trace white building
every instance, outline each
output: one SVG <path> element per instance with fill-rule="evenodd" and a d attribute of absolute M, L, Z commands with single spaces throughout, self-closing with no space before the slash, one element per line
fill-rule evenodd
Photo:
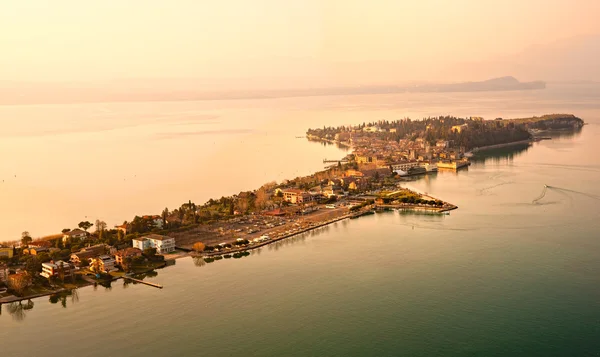
<path fill-rule="evenodd" d="M 52 262 L 42 263 L 42 271 L 40 275 L 48 279 L 52 277 L 57 277 L 59 273 L 61 266 L 64 272 L 64 276 L 70 276 L 72 268 L 70 264 L 66 262 L 62 261 Z"/>
<path fill-rule="evenodd" d="M 378 126 L 367 126 L 369 127 L 364 127 L 363 130 L 365 132 L 380 132 L 381 130 L 382 129 Z"/>
<path fill-rule="evenodd" d="M 147 215 L 142 217 L 143 219 L 151 221 L 152 225 L 156 228 L 161 229 L 163 228 L 163 221 L 162 217 L 158 215 L 154 215 L 150 216 L 151 215 Z"/>
<path fill-rule="evenodd" d="M 395 164 L 391 165 L 393 171 L 398 171 L 400 170 L 406 172 L 411 168 L 415 167 L 419 167 L 421 164 L 417 161 L 405 161 L 407 162 L 402 162 Z"/>
<path fill-rule="evenodd" d="M 175 249 L 175 239 L 171 237 L 155 234 L 151 234 L 146 236 L 132 239 L 132 244 L 134 248 L 137 248 L 143 251 L 147 248 L 156 248 L 158 254 L 163 254 L 173 252 Z"/>
<path fill-rule="evenodd" d="M 72 241 L 80 241 L 84 240 L 87 236 L 87 232 L 84 231 L 80 229 L 74 229 L 74 230 L 64 233 L 62 240 L 64 244 L 65 243 L 70 239 Z"/>

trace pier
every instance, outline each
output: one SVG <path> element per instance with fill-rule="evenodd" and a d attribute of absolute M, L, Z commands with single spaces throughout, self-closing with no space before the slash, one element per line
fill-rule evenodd
<path fill-rule="evenodd" d="M 141 280 L 126 276 L 124 276 L 123 279 L 128 279 L 132 281 L 150 286 L 161 289 L 164 287 L 161 285 L 145 281 Z"/>

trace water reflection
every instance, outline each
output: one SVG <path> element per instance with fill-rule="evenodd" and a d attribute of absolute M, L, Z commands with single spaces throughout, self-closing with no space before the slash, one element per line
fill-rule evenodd
<path fill-rule="evenodd" d="M 347 146 L 338 142 L 332 143 L 334 142 L 330 142 L 308 138 L 306 139 L 311 143 L 315 143 L 325 147 L 334 145 L 339 149 L 346 152 L 350 150 L 350 147 Z"/>
<path fill-rule="evenodd" d="M 14 302 L 8 304 L 6 310 L 11 315 L 14 320 L 19 321 L 23 321 L 26 316 L 26 312 L 34 307 L 34 302 L 31 300 L 27 300 L 26 302 L 22 301 Z M 2 312 L 2 305 L 0 305 L 0 316 Z"/>
<path fill-rule="evenodd" d="M 557 131 L 545 132 L 541 136 L 548 137 L 549 137 L 553 139 L 570 139 L 575 138 L 581 135 L 582 131 L 582 128 L 579 128 L 575 129 L 571 129 L 562 131 L 562 130 Z"/>
<path fill-rule="evenodd" d="M 59 301 L 63 308 L 67 308 L 67 302 L 69 297 L 71 302 L 71 303 L 75 303 L 79 301 L 79 297 L 77 288 L 72 290 L 67 290 L 56 293 L 49 296 L 49 302 L 52 304 L 57 304 Z"/>
<path fill-rule="evenodd" d="M 489 150 L 483 151 L 478 153 L 471 159 L 471 163 L 476 166 L 482 166 L 489 162 L 493 163 L 512 162 L 516 158 L 524 154 L 532 146 L 528 143 L 508 147 Z"/>
<path fill-rule="evenodd" d="M 215 262 L 220 260 L 235 259 L 239 259 L 252 255 L 249 251 L 239 252 L 228 254 L 219 255 L 203 257 L 202 256 L 192 257 L 195 266 L 200 267 L 204 266 L 207 264 Z M 254 251 L 252 254 L 255 254 Z"/>
<path fill-rule="evenodd" d="M 33 300 L 29 299 L 30 300 L 25 300 L 13 302 L 6 304 L 0 304 L 0 316 L 2 315 L 3 309 L 17 321 L 22 321 L 25 319 L 27 311 L 32 310 L 35 305 Z M 71 304 L 79 302 L 79 293 L 77 288 L 72 290 L 65 290 L 48 295 L 50 304 L 60 304 L 62 308 L 66 308 L 70 300 Z"/>

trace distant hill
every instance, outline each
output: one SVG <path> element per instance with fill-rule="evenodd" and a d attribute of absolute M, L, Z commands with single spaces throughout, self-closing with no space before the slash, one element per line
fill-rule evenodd
<path fill-rule="evenodd" d="M 476 82 L 469 82 L 421 86 L 415 91 L 432 92 L 466 92 L 489 91 L 527 90 L 538 89 L 545 89 L 545 83 L 541 81 L 529 82 L 520 82 L 515 78 L 511 76 L 507 76 Z"/>
<path fill-rule="evenodd" d="M 559 40 L 548 44 L 532 46 L 519 53 L 511 55 L 499 56 L 490 60 L 469 62 L 451 65 L 441 72 L 436 74 L 441 78 L 447 78 L 451 73 L 464 74 L 468 73 L 475 78 L 481 78 L 498 76 L 509 73 L 519 78 L 530 79 L 542 78 L 547 81 L 600 81 L 600 67 L 598 63 L 600 59 L 600 35 L 591 35 Z"/>
<path fill-rule="evenodd" d="M 178 86 L 166 87 L 146 81 L 143 86 L 130 85 L 103 87 L 102 86 L 70 83 L 66 84 L 56 84 L 46 83 L 38 85 L 34 83 L 0 82 L 0 104 L 47 104 L 70 103 L 101 102 L 154 101 L 230 100 L 237 99 L 256 99 L 340 95 L 385 94 L 416 92 L 469 92 L 492 91 L 525 90 L 541 89 L 545 88 L 545 83 L 540 81 L 534 82 L 521 82 L 509 76 L 476 82 L 451 83 L 439 84 L 421 84 L 374 86 L 349 86 L 295 89 L 269 90 L 256 89 L 207 91 L 200 86 L 195 86 L 189 83 L 184 86 Z"/>

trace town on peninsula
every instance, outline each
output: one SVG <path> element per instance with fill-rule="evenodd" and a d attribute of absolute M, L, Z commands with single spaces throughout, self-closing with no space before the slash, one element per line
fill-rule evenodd
<path fill-rule="evenodd" d="M 459 118 L 450 116 L 430 117 L 419 120 L 403 119 L 391 121 L 384 120 L 357 125 L 308 129 L 305 136 L 308 140 L 339 145 L 352 150 L 344 158 L 324 159 L 324 170 L 302 177 L 265 184 L 255 190 L 209 200 L 202 205 L 189 201 L 172 210 L 166 208 L 159 214 L 141 215 L 112 228 L 102 221 L 81 221 L 72 228 L 64 228 L 59 233 L 34 239 L 26 230 L 18 240 L 8 239 L 0 243 L 0 314 L 4 303 L 15 309 L 27 309 L 34 297 L 49 295 L 51 300 L 70 294 L 77 288 L 89 285 L 109 285 L 112 280 L 121 279 L 133 283 L 144 283 L 143 278 L 152 275 L 154 270 L 173 264 L 176 258 L 191 256 L 199 266 L 223 259 L 237 259 L 247 256 L 251 250 L 345 219 L 352 219 L 384 210 L 404 210 L 443 215 L 456 208 L 460 202 L 451 203 L 424 193 L 408 189 L 403 184 L 416 177 L 435 174 L 440 170 L 467 170 L 471 157 L 481 151 L 547 139 L 552 131 L 580 131 L 585 122 L 571 114 L 551 114 L 538 117 L 518 119 L 484 119 L 480 117 Z"/>

